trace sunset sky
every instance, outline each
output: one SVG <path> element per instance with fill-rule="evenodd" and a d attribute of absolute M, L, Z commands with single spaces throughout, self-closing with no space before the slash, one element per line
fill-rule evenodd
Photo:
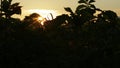
<path fill-rule="evenodd" d="M 23 13 L 23 15 L 25 15 L 29 14 L 28 10 L 35 10 L 33 9 L 37 10 L 35 9 L 39 10 L 37 9 L 42 10 L 55 10 L 57 14 L 65 13 L 64 8 L 65 7 L 71 7 L 74 11 L 76 7 L 77 7 L 78 3 L 77 4 L 78 0 L 13 0 L 13 4 L 15 2 L 20 2 L 20 5 L 24 7 L 22 7 Z M 120 0 L 96 0 L 95 4 L 96 6 L 96 7 L 106 10 L 111 10 L 116 11 L 119 16 L 120 16 Z"/>

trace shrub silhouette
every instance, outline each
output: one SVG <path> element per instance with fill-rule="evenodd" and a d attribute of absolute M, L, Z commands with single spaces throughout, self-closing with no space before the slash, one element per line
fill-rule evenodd
<path fill-rule="evenodd" d="M 38 29 L 42 29 L 42 27 L 41 22 L 37 19 L 42 16 L 40 16 L 40 15 L 36 13 L 34 13 L 30 14 L 30 15 L 25 17 L 23 21 L 23 24 L 27 26 L 23 26 L 27 29 L 34 30 L 34 31 Z"/>
<path fill-rule="evenodd" d="M 119 43 L 120 38 L 119 33 L 120 35 L 120 20 L 115 12 L 114 12 L 110 10 L 102 10 L 98 8 L 93 4 L 96 1 L 92 0 L 79 0 L 78 2 L 79 4 L 74 13 L 70 7 L 63 8 L 68 12 L 70 12 L 70 15 L 66 14 L 63 14 L 58 16 L 54 19 L 52 20 L 48 20 L 44 22 L 44 27 L 37 23 L 39 22 L 35 20 L 35 18 L 40 16 L 40 15 L 36 13 L 30 14 L 31 15 L 25 17 L 22 21 L 19 19 L 13 18 L 10 16 L 16 13 L 18 12 L 9 11 L 11 3 L 12 0 L 3 0 L 2 3 L 3 5 L 3 2 L 9 3 L 9 7 L 7 4 L 4 5 L 5 10 L 2 9 L 0 20 L 0 67 L 3 68 L 13 67 L 18 68 L 26 68 L 31 67 L 36 68 L 40 67 L 41 68 L 46 68 L 50 67 L 57 68 L 105 68 L 118 68 L 120 67 L 118 63 L 119 63 L 120 41 Z M 13 5 L 19 7 L 19 11 L 21 9 L 18 3 L 17 3 Z M 95 15 L 95 14 L 98 10 L 100 13 Z M 14 13 L 13 14 L 9 14 L 8 12 Z M 8 15 L 3 15 L 5 13 Z"/>
<path fill-rule="evenodd" d="M 19 6 L 19 3 L 13 3 L 12 5 L 12 0 L 2 0 L 1 4 L 1 8 L 0 11 L 1 9 L 1 14 L 0 15 L 3 15 L 1 16 L 5 15 L 6 18 L 10 18 L 12 15 L 17 14 L 21 14 L 21 7 L 23 6 Z"/>
<path fill-rule="evenodd" d="M 71 13 L 71 17 L 73 20 L 74 24 L 75 24 L 79 26 L 81 26 L 85 23 L 90 21 L 91 20 L 95 18 L 94 13 L 99 9 L 95 7 L 94 4 L 91 4 L 96 1 L 92 0 L 81 0 L 77 2 L 79 3 L 79 4 L 75 11 L 75 14 L 69 7 L 65 8 L 65 10 Z"/>

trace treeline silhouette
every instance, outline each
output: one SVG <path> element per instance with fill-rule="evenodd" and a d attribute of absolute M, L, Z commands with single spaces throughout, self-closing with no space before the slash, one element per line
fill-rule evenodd
<path fill-rule="evenodd" d="M 25 17 L 23 21 L 17 18 L 13 18 L 12 15 L 17 14 L 21 14 L 21 10 L 22 6 L 19 6 L 19 3 L 13 3 L 12 5 L 12 0 L 1 0 L 0 17 L 0 67 L 3 68 L 51 68 L 102 68 L 119 68 L 120 66 L 119 64 L 120 60 L 120 20 L 115 12 L 114 12 L 110 10 L 102 10 L 98 8 L 93 4 L 96 0 L 79 0 L 78 2 L 79 4 L 74 13 L 70 7 L 64 7 L 65 11 L 69 12 L 69 14 L 63 14 L 58 16 L 54 19 L 52 20 L 48 20 L 44 22 L 44 25 L 41 25 L 40 22 L 35 19 L 36 18 L 40 16 L 39 14 L 35 13 Z"/>

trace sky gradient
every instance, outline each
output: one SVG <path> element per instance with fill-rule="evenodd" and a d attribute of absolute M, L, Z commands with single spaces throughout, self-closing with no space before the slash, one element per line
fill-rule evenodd
<path fill-rule="evenodd" d="M 20 2 L 20 5 L 24 7 L 22 7 L 23 13 L 24 15 L 25 11 L 24 10 L 39 9 L 54 10 L 56 10 L 60 12 L 60 13 L 64 13 L 65 11 L 64 12 L 64 7 L 71 7 L 74 11 L 76 7 L 77 7 L 78 3 L 77 4 L 78 0 L 13 0 L 13 2 Z M 117 13 L 120 17 L 120 0 L 96 0 L 95 5 L 97 5 L 95 6 L 104 10 L 112 10 L 116 12 L 117 12 Z"/>

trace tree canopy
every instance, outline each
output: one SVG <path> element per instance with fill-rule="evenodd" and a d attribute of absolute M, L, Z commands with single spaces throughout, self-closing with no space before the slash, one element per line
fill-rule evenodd
<path fill-rule="evenodd" d="M 40 17 L 40 15 L 36 13 L 33 13 L 27 16 L 22 20 L 21 20 L 17 18 L 12 18 L 11 16 L 15 14 L 22 14 L 21 10 L 22 6 L 19 6 L 19 3 L 13 3 L 12 5 L 12 0 L 1 0 L 0 17 L 0 67 L 3 68 L 13 67 L 18 68 L 50 68 L 48 67 L 57 68 L 119 68 L 120 66 L 119 64 L 120 58 L 119 59 L 120 53 L 120 18 L 118 18 L 117 14 L 111 10 L 103 10 L 99 8 L 97 8 L 94 4 L 95 0 L 79 0 L 75 11 L 74 11 L 69 7 L 64 7 L 65 11 L 71 13 L 69 14 L 63 14 L 58 16 L 54 19 L 50 20 L 45 19 L 44 24 L 45 25 L 40 25 L 41 21 L 38 20 L 38 17 Z M 97 15 L 96 12 L 100 12 Z"/>

